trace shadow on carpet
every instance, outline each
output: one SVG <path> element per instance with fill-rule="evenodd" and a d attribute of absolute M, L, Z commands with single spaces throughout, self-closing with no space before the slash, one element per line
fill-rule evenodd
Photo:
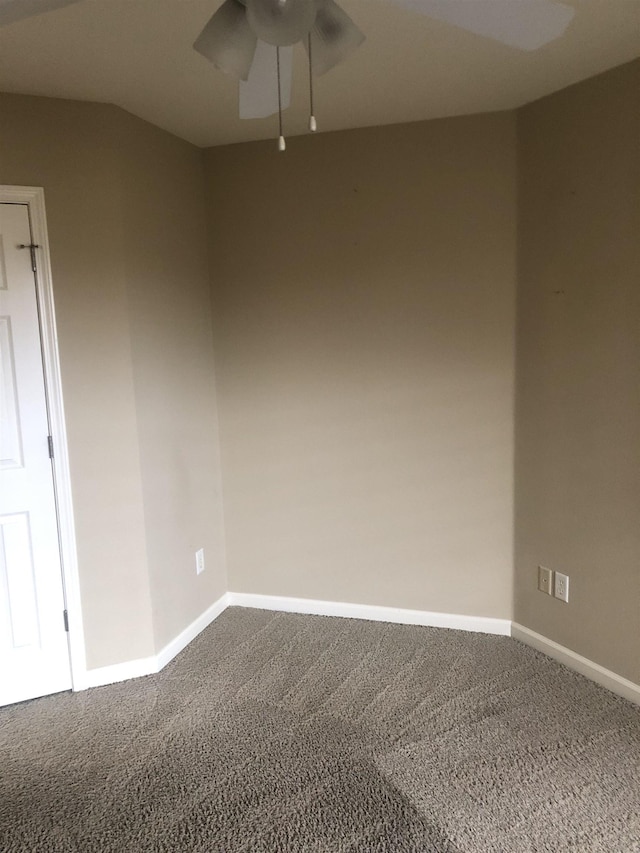
<path fill-rule="evenodd" d="M 511 639 L 454 631 L 230 608 L 159 675 L 78 694 L 63 694 L 0 710 L 0 849 L 5 853 L 106 853 L 184 851 L 195 853 L 371 851 L 377 853 L 526 853 L 530 851 L 626 853 L 640 852 L 640 712 L 636 708 Z"/>

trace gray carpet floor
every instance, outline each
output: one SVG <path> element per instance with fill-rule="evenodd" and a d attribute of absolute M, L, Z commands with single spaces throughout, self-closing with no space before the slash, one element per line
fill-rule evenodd
<path fill-rule="evenodd" d="M 60 694 L 0 710 L 0 850 L 4 853 L 147 853 L 151 851 L 303 853 L 525 853 L 529 851 L 627 853 L 640 852 L 640 710 L 512 639 L 445 630 L 230 608 L 159 675 L 76 694 Z"/>

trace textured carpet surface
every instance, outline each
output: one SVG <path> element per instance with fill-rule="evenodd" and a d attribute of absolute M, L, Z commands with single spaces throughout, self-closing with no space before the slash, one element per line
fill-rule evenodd
<path fill-rule="evenodd" d="M 230 608 L 159 675 L 76 694 L 60 694 L 0 710 L 0 850 L 4 853 L 141 853 L 167 851 L 214 853 L 303 851 L 307 853 L 525 853 L 529 851 L 627 853 L 640 852 L 640 710 L 511 639 L 454 631 Z"/>

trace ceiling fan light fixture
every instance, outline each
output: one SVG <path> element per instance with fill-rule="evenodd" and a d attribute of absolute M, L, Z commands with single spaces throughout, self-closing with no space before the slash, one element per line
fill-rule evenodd
<path fill-rule="evenodd" d="M 194 43 L 193 48 L 212 63 L 216 68 L 241 80 L 247 80 L 256 49 L 257 41 L 256 35 L 248 23 L 246 9 L 239 0 L 226 0 L 209 21 Z"/>
<path fill-rule="evenodd" d="M 317 11 L 317 0 L 246 0 L 247 19 L 250 26 L 259 39 L 275 46 L 290 46 L 304 38 L 309 32 L 314 22 Z"/>
<path fill-rule="evenodd" d="M 311 67 L 313 74 L 318 76 L 327 72 L 342 61 L 364 42 L 365 37 L 346 12 L 332 0 L 320 0 L 317 11 L 316 17 L 310 32 L 310 52 L 307 40 L 304 46 L 310 54 Z"/>

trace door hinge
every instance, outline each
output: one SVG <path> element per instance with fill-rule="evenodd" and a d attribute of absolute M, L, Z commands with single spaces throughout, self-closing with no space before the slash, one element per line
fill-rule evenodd
<path fill-rule="evenodd" d="M 28 249 L 30 250 L 32 270 L 35 273 L 37 269 L 36 255 L 35 250 L 40 248 L 40 244 L 29 243 L 31 244 L 19 244 L 18 247 L 20 249 Z"/>
<path fill-rule="evenodd" d="M 69 632 L 69 628 L 68 611 L 65 609 L 63 612 L 64 626 L 65 632 Z"/>
<path fill-rule="evenodd" d="M 52 459 L 54 458 L 54 453 L 53 438 L 51 435 L 47 436 L 48 448 L 49 458 Z"/>

